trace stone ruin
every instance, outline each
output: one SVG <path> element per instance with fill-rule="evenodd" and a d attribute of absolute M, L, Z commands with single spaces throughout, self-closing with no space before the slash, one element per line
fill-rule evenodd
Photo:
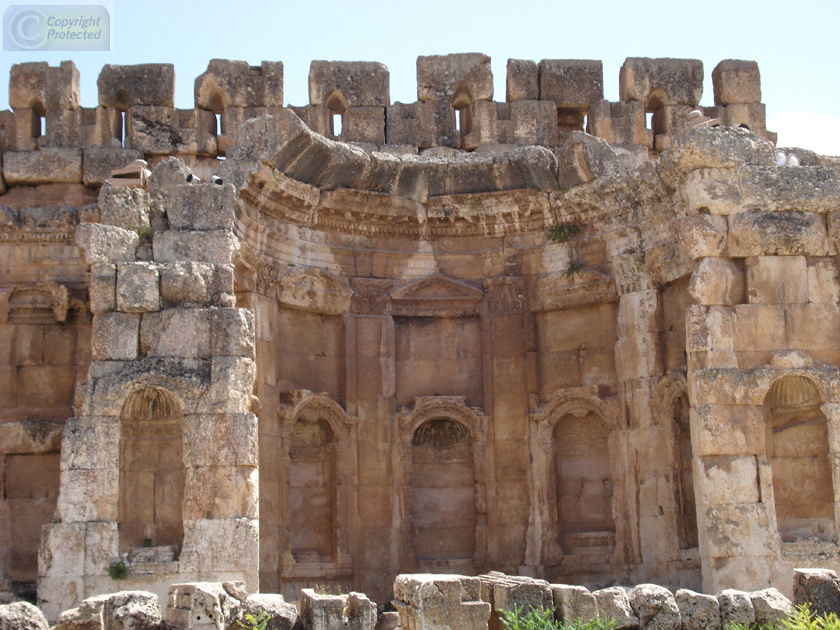
<path fill-rule="evenodd" d="M 78 607 L 61 612 L 52 630 L 246 630 L 262 625 L 269 630 L 503 630 L 507 616 L 513 611 L 550 610 L 552 618 L 567 628 L 578 622 L 607 621 L 617 630 L 724 630 L 737 623 L 744 627 L 775 627 L 794 613 L 794 605 L 807 604 L 816 615 L 840 611 L 840 581 L 834 571 L 800 569 L 795 571 L 793 602 L 773 587 L 750 593 L 728 588 L 714 597 L 681 588 L 674 593 L 656 584 L 641 584 L 631 588 L 613 586 L 590 592 L 585 586 L 550 584 L 544 580 L 493 572 L 475 577 L 451 574 L 398 574 L 393 586 L 393 598 L 387 612 L 361 593 L 332 595 L 303 588 L 296 606 L 286 602 L 281 594 L 249 594 L 243 582 L 207 582 L 172 584 L 163 605 L 153 592 L 126 591 L 85 598 Z M 39 609 L 27 602 L 0 605 L 0 626 L 5 630 L 47 630 L 50 625 Z"/>
<path fill-rule="evenodd" d="M 312 62 L 308 106 L 283 107 L 283 63 L 213 61 L 195 83 L 195 110 L 175 110 L 172 65 L 106 66 L 99 75 L 99 107 L 80 107 L 78 72 L 72 62 L 18 64 L 11 71 L 9 112 L 0 112 L 0 337 L 0 466 L 0 564 L 11 592 L 37 601 L 49 620 L 94 598 L 129 588 L 168 597 L 172 583 L 240 583 L 247 592 L 279 593 L 319 617 L 340 609 L 371 610 L 360 598 L 306 608 L 308 593 L 353 591 L 387 603 L 398 573 L 477 575 L 492 571 L 594 589 L 644 582 L 708 593 L 775 588 L 790 597 L 795 567 L 840 569 L 840 289 L 836 259 L 840 237 L 839 161 L 796 148 L 777 151 L 766 125 L 757 64 L 727 59 L 712 72 L 715 106 L 699 108 L 704 72 L 701 61 L 629 58 L 621 68 L 619 103 L 604 101 L 601 62 L 576 60 L 508 61 L 506 102 L 494 102 L 489 57 L 466 54 L 417 59 L 418 102 L 390 103 L 388 69 L 378 63 Z"/>

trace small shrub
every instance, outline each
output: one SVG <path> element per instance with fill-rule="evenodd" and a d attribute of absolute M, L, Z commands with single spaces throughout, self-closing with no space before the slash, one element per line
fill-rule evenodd
<path fill-rule="evenodd" d="M 108 569 L 108 573 L 111 578 L 116 581 L 123 580 L 127 578 L 129 574 L 129 567 L 125 561 L 121 560 L 111 564 Z"/>
<path fill-rule="evenodd" d="M 582 231 L 582 226 L 572 223 L 561 223 L 549 227 L 546 232 L 546 239 L 552 243 L 562 244 L 567 242 Z"/>
<path fill-rule="evenodd" d="M 151 548 L 152 546 L 152 539 L 150 538 L 144 538 L 143 541 L 143 547 L 146 548 Z"/>
<path fill-rule="evenodd" d="M 529 608 L 526 613 L 521 606 L 514 606 L 512 610 L 504 611 L 501 616 L 503 630 L 562 630 L 563 626 L 560 622 L 554 619 L 554 610 L 540 607 L 536 608 Z"/>
<path fill-rule="evenodd" d="M 262 609 L 257 615 L 247 614 L 244 615 L 244 621 L 238 618 L 234 623 L 242 630 L 266 630 L 268 624 L 271 618 L 271 614 Z"/>
<path fill-rule="evenodd" d="M 572 261 L 569 266 L 565 273 L 566 277 L 571 277 L 583 270 L 585 267 L 585 263 L 577 261 Z"/>
<path fill-rule="evenodd" d="M 604 616 L 590 621 L 584 621 L 577 619 L 567 624 L 563 624 L 555 619 L 555 610 L 551 608 L 547 609 L 542 607 L 530 608 L 525 612 L 522 606 L 514 606 L 513 610 L 503 612 L 501 617 L 503 630 L 613 630 L 615 626 L 615 620 Z"/>
<path fill-rule="evenodd" d="M 830 613 L 826 615 L 816 615 L 810 610 L 810 605 L 806 603 L 796 607 L 790 617 L 781 622 L 778 627 L 779 630 L 840 630 L 840 619 L 836 613 Z M 759 630 L 765 630 L 764 627 Z"/>

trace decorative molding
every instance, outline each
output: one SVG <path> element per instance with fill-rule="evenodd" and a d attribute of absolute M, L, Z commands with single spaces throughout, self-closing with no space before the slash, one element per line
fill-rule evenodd
<path fill-rule="evenodd" d="M 477 305 L 484 296 L 484 292 L 467 284 L 437 273 L 390 292 L 391 314 L 397 316 L 405 316 L 454 317 L 475 315 Z"/>

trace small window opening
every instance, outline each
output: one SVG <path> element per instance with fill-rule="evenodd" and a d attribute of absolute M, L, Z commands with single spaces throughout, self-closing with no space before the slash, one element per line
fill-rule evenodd
<path fill-rule="evenodd" d="M 463 110 L 459 109 L 454 112 L 456 113 L 455 120 L 455 127 L 456 131 L 460 132 L 462 129 L 462 111 Z"/>
<path fill-rule="evenodd" d="M 341 136 L 343 128 L 343 115 L 339 113 L 332 113 L 332 135 L 336 137 Z"/>
<path fill-rule="evenodd" d="M 221 114 L 216 112 L 215 116 L 216 130 L 216 135 L 217 137 L 223 134 L 222 127 L 221 118 Z"/>
<path fill-rule="evenodd" d="M 590 133 L 590 131 L 588 127 L 588 116 L 584 114 L 583 121 L 583 129 L 586 133 Z"/>
<path fill-rule="evenodd" d="M 42 137 L 46 135 L 46 121 L 44 116 L 39 116 L 39 137 Z"/>
<path fill-rule="evenodd" d="M 126 120 L 125 111 L 121 111 L 120 114 L 121 118 L 120 127 L 120 146 L 125 149 L 126 125 Z"/>
<path fill-rule="evenodd" d="M 645 125 L 647 129 L 652 129 L 653 127 L 653 112 L 646 112 L 645 117 Z"/>

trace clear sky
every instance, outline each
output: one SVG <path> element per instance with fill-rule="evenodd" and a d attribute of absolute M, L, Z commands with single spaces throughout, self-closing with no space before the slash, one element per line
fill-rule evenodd
<path fill-rule="evenodd" d="M 711 72 L 720 59 L 755 59 L 761 68 L 763 101 L 767 104 L 768 128 L 779 133 L 779 145 L 809 148 L 824 154 L 840 155 L 840 3 L 836 0 L 787 1 L 687 0 L 669 2 L 481 0 L 280 0 L 200 1 L 187 0 L 87 0 L 106 6 L 112 15 L 113 43 L 111 52 L 2 52 L 1 72 L 5 82 L 12 64 L 28 61 L 48 61 L 54 66 L 63 59 L 73 59 L 81 73 L 82 106 L 96 106 L 96 79 L 103 64 L 174 63 L 176 70 L 176 107 L 193 108 L 193 83 L 211 58 L 242 59 L 256 66 L 261 60 L 284 61 L 286 104 L 308 104 L 307 76 L 311 59 L 382 61 L 391 71 L 391 101 L 416 101 L 415 63 L 417 55 L 480 52 L 491 55 L 495 81 L 495 100 L 504 100 L 506 59 L 578 58 L 603 60 L 606 99 L 618 101 L 618 76 L 621 65 L 628 56 L 695 58 L 703 60 L 706 77 L 702 104 L 712 104 Z M 26 0 L 0 1 L 2 11 L 12 4 L 35 4 Z M 8 109 L 8 92 L 3 89 L 0 109 Z"/>

